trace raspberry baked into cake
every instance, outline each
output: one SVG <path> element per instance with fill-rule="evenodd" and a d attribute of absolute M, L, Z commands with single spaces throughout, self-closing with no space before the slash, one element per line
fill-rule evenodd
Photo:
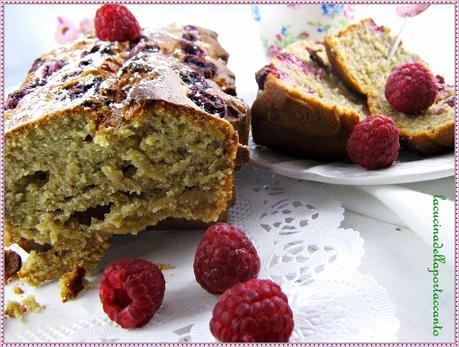
<path fill-rule="evenodd" d="M 252 107 L 252 134 L 255 142 L 300 157 L 330 161 L 340 159 L 347 159 L 346 145 L 355 125 L 370 115 L 384 115 L 392 118 L 400 132 L 400 141 L 405 147 L 423 155 L 428 155 L 451 151 L 454 144 L 454 131 L 455 105 L 454 88 L 446 84 L 441 76 L 431 77 L 435 94 L 427 108 L 415 114 L 406 114 L 396 110 L 386 98 L 385 87 L 391 73 L 403 64 L 418 64 L 416 71 L 412 70 L 412 74 L 417 74 L 421 66 L 428 70 L 427 65 L 416 55 L 408 52 L 401 44 L 392 58 L 388 59 L 389 52 L 395 40 L 387 28 L 376 25 L 372 19 L 367 19 L 345 28 L 336 35 L 326 36 L 324 43 L 314 44 L 304 41 L 296 42 L 288 47 L 257 73 L 256 77 L 260 90 Z M 397 90 L 391 90 L 392 95 L 397 95 Z"/>
<path fill-rule="evenodd" d="M 128 41 L 102 41 L 94 37 L 86 37 L 42 56 L 35 61 L 20 89 L 8 95 L 5 107 L 5 165 L 6 187 L 5 230 L 6 245 L 17 243 L 30 253 L 18 274 L 21 280 L 33 285 L 55 280 L 77 268 L 90 269 L 98 262 L 108 247 L 110 237 L 115 234 L 137 233 L 147 227 L 164 223 L 171 227 L 180 224 L 201 225 L 223 219 L 233 197 L 234 170 L 248 160 L 247 142 L 250 113 L 246 105 L 235 96 L 234 75 L 225 67 L 229 55 L 219 44 L 215 32 L 194 26 L 167 26 L 153 30 L 143 30 L 140 36 Z"/>

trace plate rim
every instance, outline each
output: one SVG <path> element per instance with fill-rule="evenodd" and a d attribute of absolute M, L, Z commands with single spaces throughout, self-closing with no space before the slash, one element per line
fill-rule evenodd
<path fill-rule="evenodd" d="M 399 173 L 394 176 L 377 176 L 355 177 L 344 176 L 338 177 L 330 175 L 321 174 L 317 172 L 307 172 L 308 168 L 301 170 L 297 170 L 283 166 L 280 163 L 286 162 L 285 157 L 289 158 L 288 162 L 300 161 L 305 159 L 290 157 L 266 146 L 259 145 L 254 143 L 250 136 L 248 146 L 250 153 L 250 161 L 275 173 L 284 176 L 296 179 L 330 184 L 354 186 L 373 185 L 400 184 L 413 183 L 434 180 L 454 176 L 455 168 L 454 152 L 447 154 L 443 154 L 443 156 L 451 156 L 451 167 L 426 172 L 422 171 L 417 174 L 409 173 Z M 260 146 L 269 151 L 269 154 L 276 156 L 277 155 L 284 157 L 279 162 L 273 163 L 261 158 L 257 151 L 257 146 Z M 317 166 L 330 164 L 317 162 Z"/>

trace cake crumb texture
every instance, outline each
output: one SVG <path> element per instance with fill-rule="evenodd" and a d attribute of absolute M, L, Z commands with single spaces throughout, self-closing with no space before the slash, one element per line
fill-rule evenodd
<path fill-rule="evenodd" d="M 16 286 L 12 288 L 12 292 L 17 295 L 22 295 L 24 292 L 22 288 Z"/>
<path fill-rule="evenodd" d="M 41 305 L 37 302 L 35 297 L 32 295 L 30 295 L 20 302 L 14 301 L 6 301 L 5 313 L 8 317 L 17 319 L 23 321 L 26 314 L 31 312 L 35 312 L 37 313 L 43 311 L 46 307 L 45 305 Z"/>

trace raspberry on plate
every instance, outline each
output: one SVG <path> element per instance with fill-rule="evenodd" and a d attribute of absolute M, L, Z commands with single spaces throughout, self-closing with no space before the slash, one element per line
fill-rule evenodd
<path fill-rule="evenodd" d="M 437 86 L 434 78 L 430 70 L 425 66 L 419 62 L 402 64 L 395 68 L 387 80 L 385 87 L 385 96 L 389 103 L 398 111 L 408 114 L 417 114 L 429 108 L 437 99 Z"/>
<path fill-rule="evenodd" d="M 218 223 L 208 228 L 203 238 L 197 248 L 194 261 L 194 271 L 197 282 L 205 289 L 212 294 L 220 294 L 232 286 L 237 283 L 246 281 L 257 277 L 260 270 L 260 260 L 256 250 L 252 243 L 245 233 L 239 229 L 231 225 L 224 223 Z"/>
<path fill-rule="evenodd" d="M 99 294 L 103 309 L 110 319 L 114 321 L 124 328 L 128 328 L 141 327 L 148 323 L 162 303 L 165 290 L 165 281 L 162 273 L 156 265 L 148 261 L 139 259 L 124 259 L 109 264 L 104 270 L 101 279 L 99 289 Z"/>
<path fill-rule="evenodd" d="M 278 285 L 269 280 L 253 279 L 246 282 L 237 284 L 225 291 L 214 308 L 212 318 L 210 322 L 210 330 L 215 337 L 222 342 L 288 342 L 294 327 L 293 315 L 286 296 Z"/>
<path fill-rule="evenodd" d="M 390 117 L 379 115 L 374 115 L 366 118 L 355 126 L 347 143 L 347 152 L 351 160 L 357 163 L 367 169 L 376 169 L 388 167 L 397 159 L 399 152 L 400 145 L 399 140 L 399 130 L 394 122 Z"/>
<path fill-rule="evenodd" d="M 124 5 L 105 4 L 97 10 L 94 22 L 96 35 L 100 40 L 109 41 L 133 41 L 140 38 L 141 32 L 139 24 L 134 16 Z"/>

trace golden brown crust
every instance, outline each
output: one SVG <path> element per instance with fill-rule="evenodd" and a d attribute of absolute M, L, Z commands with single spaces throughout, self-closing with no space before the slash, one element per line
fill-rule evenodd
<path fill-rule="evenodd" d="M 347 139 L 352 131 L 353 126 L 359 122 L 360 116 L 355 113 L 341 113 L 336 109 L 311 99 L 306 102 L 300 94 L 285 89 L 277 83 L 275 79 L 268 77 L 264 91 L 260 93 L 252 107 L 252 134 L 256 143 L 282 150 L 290 155 L 328 161 L 333 160 L 342 160 L 347 158 L 345 148 Z"/>
<path fill-rule="evenodd" d="M 239 145 L 238 148 L 236 157 L 235 161 L 235 165 L 236 169 L 237 169 L 244 165 L 250 161 L 250 154 L 249 150 L 247 146 Z"/>
<path fill-rule="evenodd" d="M 86 270 L 79 266 L 75 265 L 72 271 L 63 275 L 60 281 L 60 297 L 62 302 L 66 302 L 77 297 L 80 292 L 85 288 L 86 280 L 85 281 Z"/>
<path fill-rule="evenodd" d="M 5 134 L 7 138 L 29 126 L 35 126 L 47 120 L 66 115 L 66 111 L 85 112 L 98 124 L 109 121 L 112 126 L 129 118 L 120 114 L 136 108 L 132 105 L 141 100 L 164 100 L 174 104 L 192 107 L 202 112 L 206 111 L 187 96 L 190 86 L 180 79 L 179 75 L 183 70 L 189 74 L 195 70 L 206 78 L 207 88 L 227 104 L 228 115 L 218 115 L 231 123 L 235 129 L 241 132 L 241 142 L 247 137 L 250 120 L 248 107 L 239 99 L 229 94 L 235 94 L 234 76 L 226 66 L 228 55 L 218 42 L 216 32 L 193 26 L 180 27 L 172 25 L 149 31 L 147 29 L 138 43 L 120 42 L 107 43 L 99 41 L 93 37 L 88 37 L 50 52 L 37 59 L 20 88 L 26 94 L 17 101 L 17 106 L 7 106 L 5 117 Z M 212 68 L 203 72 L 193 63 L 193 59 Z M 195 50 L 202 51 L 205 56 L 195 56 L 189 53 Z M 185 40 L 186 35 L 193 35 L 195 41 Z"/>
<path fill-rule="evenodd" d="M 454 122 L 452 122 L 438 127 L 432 132 L 424 131 L 415 133 L 405 132 L 401 132 L 402 145 L 407 148 L 426 156 L 450 152 L 453 144 L 454 144 Z"/>

